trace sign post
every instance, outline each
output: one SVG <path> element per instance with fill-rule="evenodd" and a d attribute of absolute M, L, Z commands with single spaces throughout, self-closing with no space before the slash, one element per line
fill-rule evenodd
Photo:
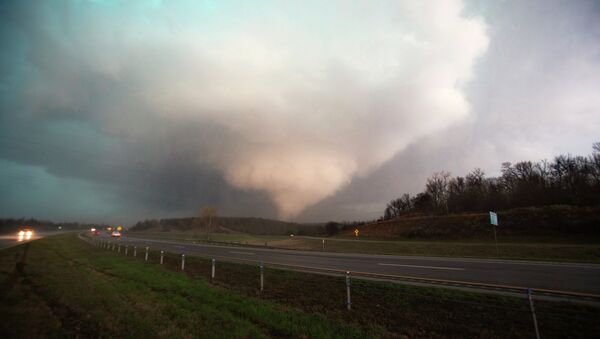
<path fill-rule="evenodd" d="M 497 258 L 499 256 L 499 252 L 497 239 L 496 228 L 498 225 L 498 218 L 496 213 L 491 211 L 489 212 L 490 218 L 490 224 L 492 225 L 494 234 L 495 244 L 496 250 L 496 254 Z"/>
<path fill-rule="evenodd" d="M 532 314 L 534 327 L 536 336 L 537 339 L 540 339 L 539 331 L 537 321 L 534 305 L 533 300 L 532 293 L 532 289 L 530 288 L 528 288 L 527 293 L 528 293 L 528 297 L 530 308 Z"/>

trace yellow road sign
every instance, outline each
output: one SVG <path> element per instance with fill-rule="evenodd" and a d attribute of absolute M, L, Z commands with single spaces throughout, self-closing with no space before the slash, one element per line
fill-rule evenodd
<path fill-rule="evenodd" d="M 118 231 L 122 231 L 123 227 L 122 226 L 118 226 L 117 229 Z"/>
<path fill-rule="evenodd" d="M 354 231 L 355 236 L 358 237 L 359 235 L 359 231 L 360 230 L 356 229 Z"/>

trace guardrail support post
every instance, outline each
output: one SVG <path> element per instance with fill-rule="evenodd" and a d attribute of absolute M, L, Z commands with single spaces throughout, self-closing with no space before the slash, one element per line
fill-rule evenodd
<path fill-rule="evenodd" d="M 216 262 L 215 258 L 212 258 L 212 262 L 211 277 L 213 280 L 215 277 L 215 266 Z"/>
<path fill-rule="evenodd" d="M 326 250 L 325 249 L 325 239 L 322 239 L 322 251 Z"/>
<path fill-rule="evenodd" d="M 146 246 L 145 251 L 145 261 L 148 261 L 148 252 L 149 248 L 150 247 Z"/>
<path fill-rule="evenodd" d="M 182 254 L 181 269 L 183 271 L 185 267 L 185 254 Z"/>
<path fill-rule="evenodd" d="M 134 246 L 134 250 L 133 255 L 135 258 L 137 255 L 137 246 Z"/>
<path fill-rule="evenodd" d="M 534 305 L 533 301 L 532 290 L 531 288 L 528 288 L 527 293 L 528 293 L 528 297 L 530 308 L 532 314 L 534 327 L 536 336 L 536 339 L 540 339 L 539 331 L 537 321 Z"/>
<path fill-rule="evenodd" d="M 111 250 L 114 251 L 115 251 L 115 245 L 113 242 Z"/>
<path fill-rule="evenodd" d="M 346 271 L 346 283 L 347 299 L 347 303 L 346 301 L 347 306 L 347 310 L 351 310 L 351 284 L 350 271 Z"/>
<path fill-rule="evenodd" d="M 118 247 L 118 251 L 116 252 L 120 253 L 121 251 L 121 244 L 119 244 Z"/>
<path fill-rule="evenodd" d="M 125 256 L 129 255 L 128 254 L 128 245 L 126 245 L 125 248 Z"/>
<path fill-rule="evenodd" d="M 160 256 L 160 262 L 161 266 L 163 264 L 164 252 L 162 249 L 160 252 L 161 253 Z"/>
<path fill-rule="evenodd" d="M 262 262 L 260 264 L 260 291 L 263 292 L 264 288 L 264 266 Z"/>

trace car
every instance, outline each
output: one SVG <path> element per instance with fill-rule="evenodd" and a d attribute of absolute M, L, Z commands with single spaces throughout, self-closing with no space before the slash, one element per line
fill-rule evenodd
<path fill-rule="evenodd" d="M 30 240 L 32 237 L 34 232 L 30 229 L 21 229 L 17 234 L 17 240 L 19 241 Z"/>
<path fill-rule="evenodd" d="M 121 233 L 118 231 L 114 231 L 111 233 L 111 237 L 121 237 Z"/>

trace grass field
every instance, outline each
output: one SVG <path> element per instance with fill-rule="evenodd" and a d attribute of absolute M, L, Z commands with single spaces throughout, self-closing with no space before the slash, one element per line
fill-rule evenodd
<path fill-rule="evenodd" d="M 597 239 L 581 238 L 573 238 L 566 240 L 555 237 L 539 237 L 535 238 L 527 237 L 514 237 L 507 239 L 501 239 L 498 246 L 498 256 L 493 240 L 471 239 L 464 241 L 387 240 L 366 238 L 330 237 L 321 238 L 293 236 L 267 236 L 257 235 L 212 233 L 209 238 L 215 242 L 232 243 L 245 245 L 264 246 L 287 249 L 322 251 L 322 239 L 325 239 L 325 250 L 332 252 L 405 255 L 490 258 L 576 262 L 600 263 L 600 243 Z M 203 234 L 195 234 L 191 232 L 133 232 L 129 234 L 135 236 L 194 241 L 205 241 L 207 236 Z"/>
<path fill-rule="evenodd" d="M 305 313 L 267 301 L 251 298 L 209 287 L 206 283 L 192 278 L 182 273 L 169 271 L 161 268 L 107 255 L 99 250 L 90 250 L 91 246 L 73 235 L 32 242 L 29 250 L 25 272 L 18 280 L 11 282 L 10 276 L 14 265 L 14 251 L 23 251 L 23 246 L 1 252 L 0 261 L 2 280 L 4 284 L 1 294 L 1 337 L 126 337 L 137 338 L 160 337 L 331 337 L 362 337 L 370 334 L 354 326 L 329 321 L 322 316 Z"/>
<path fill-rule="evenodd" d="M 345 286 L 343 278 L 267 268 L 265 275 L 265 292 L 258 291 L 259 271 L 257 266 L 218 262 L 216 279 L 210 279 L 210 262 L 202 258 L 187 258 L 185 274 L 180 271 L 179 256 L 168 254 L 162 267 L 157 262 L 157 253 L 150 252 L 150 262 L 94 247 L 72 235 L 48 238 L 30 243 L 25 267 L 22 274 L 15 274 L 15 255 L 24 252 L 23 245 L 0 252 L 0 277 L 3 284 L 0 296 L 1 337 L 218 337 L 400 337 L 482 337 L 486 338 L 533 337 L 533 327 L 526 299 L 368 281 L 354 280 L 352 286 L 353 310 L 345 310 Z M 542 301 L 537 301 L 536 306 L 541 334 L 543 338 L 591 338 L 600 336 L 600 326 L 595 320 L 600 318 L 600 309 L 592 306 Z"/>

